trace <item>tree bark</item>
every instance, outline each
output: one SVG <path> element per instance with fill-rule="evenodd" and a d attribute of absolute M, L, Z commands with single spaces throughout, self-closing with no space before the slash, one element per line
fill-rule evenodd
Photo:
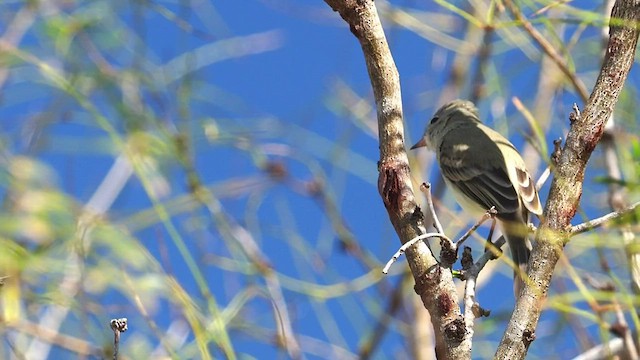
<path fill-rule="evenodd" d="M 608 42 L 604 62 L 594 88 L 582 114 L 573 121 L 556 168 L 542 222 L 536 235 L 536 243 L 529 264 L 528 274 L 530 279 L 518 301 L 496 354 L 496 359 L 523 359 L 529 346 L 535 338 L 535 330 L 556 264 L 568 238 L 567 230 L 577 210 L 582 190 L 586 165 L 594 149 L 602 137 L 606 123 L 613 111 L 634 59 L 638 37 L 638 23 L 640 19 L 640 5 L 638 1 L 630 0 L 618 0 L 613 7 L 610 24 L 610 38 Z"/>
<path fill-rule="evenodd" d="M 360 42 L 373 89 L 377 109 L 380 155 L 378 189 L 393 225 L 402 243 L 406 242 L 419 235 L 426 233 L 423 214 L 416 203 L 412 186 L 408 161 L 404 145 L 403 116 L 399 76 L 393 59 L 373 0 L 325 0 L 349 25 L 351 31 Z M 471 340 L 468 336 L 464 321 L 461 314 L 451 270 L 440 265 L 433 256 L 424 242 L 419 242 L 405 253 L 416 283 L 415 290 L 420 295 L 424 305 L 430 313 L 436 338 L 436 352 L 439 358 L 452 359 L 469 359 L 471 355 Z"/>

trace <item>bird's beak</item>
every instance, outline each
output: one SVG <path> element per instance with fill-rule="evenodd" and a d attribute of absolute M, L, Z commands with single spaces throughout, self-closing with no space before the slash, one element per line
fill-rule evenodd
<path fill-rule="evenodd" d="M 412 150 L 421 147 L 425 147 L 427 145 L 426 142 L 425 137 L 422 137 L 420 141 L 419 141 L 410 148 Z"/>

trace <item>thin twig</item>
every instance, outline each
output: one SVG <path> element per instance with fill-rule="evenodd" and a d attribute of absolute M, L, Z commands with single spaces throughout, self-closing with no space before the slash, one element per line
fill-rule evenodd
<path fill-rule="evenodd" d="M 388 274 L 388 272 L 392 264 L 409 248 L 420 241 L 424 239 L 435 237 L 433 238 L 439 238 L 451 244 L 455 249 L 455 244 L 445 235 L 441 233 L 427 233 L 418 236 L 414 238 L 402 245 L 399 249 L 393 256 L 386 264 L 382 271 L 384 274 Z"/>
<path fill-rule="evenodd" d="M 504 245 L 506 241 L 503 235 L 494 243 L 486 241 L 490 251 L 486 251 L 473 265 L 464 272 L 465 285 L 464 298 L 464 319 L 467 331 L 467 336 L 472 338 L 474 333 L 473 329 L 474 323 L 476 318 L 482 316 L 489 316 L 490 311 L 483 309 L 476 300 L 475 294 L 478 275 L 484 267 L 490 260 L 495 259 L 495 251 Z"/>
<path fill-rule="evenodd" d="M 531 14 L 531 17 L 536 17 L 541 15 L 551 9 L 555 7 L 560 6 L 565 3 L 573 1 L 571 0 L 561 0 L 551 3 L 550 3 Z"/>
<path fill-rule="evenodd" d="M 545 54 L 551 58 L 561 71 L 567 76 L 583 102 L 587 102 L 589 94 L 584 84 L 567 65 L 566 62 L 551 44 L 547 40 L 523 15 L 518 7 L 510 0 L 507 0 L 503 2 L 517 20 L 529 34 L 533 40 L 535 40 L 542 49 Z"/>
<path fill-rule="evenodd" d="M 475 230 L 486 221 L 493 218 L 497 215 L 497 211 L 493 205 L 491 208 L 484 213 L 480 220 L 478 220 L 454 245 L 459 249 L 462 244 L 466 241 Z"/>
<path fill-rule="evenodd" d="M 464 319 L 467 331 L 467 335 L 472 339 L 474 334 L 474 323 L 476 317 L 472 309 L 476 303 L 475 296 L 476 282 L 477 276 L 473 275 L 467 278 L 465 283 L 464 300 Z"/>
<path fill-rule="evenodd" d="M 128 330 L 128 322 L 127 318 L 122 318 L 118 319 L 112 319 L 110 322 L 110 326 L 114 334 L 114 348 L 113 359 L 116 360 L 118 359 L 119 346 L 121 333 Z"/>
<path fill-rule="evenodd" d="M 433 225 L 438 232 L 444 234 L 444 230 L 437 216 L 434 205 L 433 200 L 430 189 L 432 184 L 423 182 L 420 186 L 420 191 L 424 194 L 427 201 L 427 205 L 430 213 L 432 216 L 433 221 Z"/>
<path fill-rule="evenodd" d="M 640 202 L 636 202 L 630 206 L 620 211 L 615 211 L 603 216 L 571 227 L 569 232 L 571 237 L 585 232 L 602 226 L 610 222 L 633 212 L 640 206 Z"/>
<path fill-rule="evenodd" d="M 572 107 L 572 111 L 569 115 L 569 119 L 572 123 L 579 120 L 581 117 L 581 112 L 577 103 L 573 103 Z"/>
<path fill-rule="evenodd" d="M 535 186 L 536 188 L 536 190 L 540 191 L 541 188 L 548 179 L 550 177 L 551 171 L 551 169 L 548 165 L 546 168 L 540 176 Z"/>
<path fill-rule="evenodd" d="M 457 249 L 455 244 L 449 240 L 441 237 L 441 250 L 439 260 L 444 267 L 449 268 L 457 261 Z M 433 225 L 439 234 L 444 234 L 444 230 L 440 222 L 436 213 L 430 189 L 432 187 L 427 183 L 421 183 L 420 189 L 425 195 L 428 204 L 429 214 L 425 214 L 427 218 L 431 218 L 433 221 Z M 433 252 L 429 243 L 427 243 L 429 250 Z"/>
<path fill-rule="evenodd" d="M 479 259 L 475 262 L 473 267 L 469 269 L 469 273 L 471 274 L 475 273 L 479 274 L 479 273 L 489 261 L 495 259 L 496 255 L 500 255 L 501 251 L 501 247 L 507 242 L 504 236 L 500 236 L 495 242 L 487 242 L 487 249 Z"/>
<path fill-rule="evenodd" d="M 572 360 L 599 360 L 616 356 L 622 354 L 624 350 L 624 340 L 620 338 L 613 338 L 607 343 L 601 344 L 596 346 L 573 358 Z"/>
<path fill-rule="evenodd" d="M 458 241 L 454 242 L 445 235 L 443 231 L 434 233 L 429 233 L 423 234 L 414 238 L 402 245 L 399 249 L 387 263 L 383 269 L 383 273 L 387 274 L 392 264 L 410 247 L 419 241 L 427 238 L 436 237 L 442 240 L 441 244 L 443 248 L 442 255 L 443 253 L 452 254 L 450 256 L 441 255 L 441 259 L 448 268 L 454 261 L 457 256 L 457 252 L 460 247 L 477 228 L 483 223 L 489 219 L 494 218 L 497 213 L 494 206 L 491 209 L 487 210 L 480 220 L 473 225 Z M 434 220 L 437 219 L 429 194 L 429 185 L 423 183 L 420 188 L 427 197 L 427 201 L 430 205 L 429 208 L 432 213 Z"/>
<path fill-rule="evenodd" d="M 497 223 L 495 219 L 494 219 L 491 226 L 490 230 L 487 237 L 487 241 L 485 243 L 485 253 L 493 251 L 494 250 L 490 247 L 496 245 L 490 240 L 493 238 L 494 230 L 495 232 L 496 223 Z M 496 257 L 494 253 L 494 258 L 497 258 L 497 255 Z"/>
<path fill-rule="evenodd" d="M 562 138 L 558 138 L 553 141 L 554 147 L 554 149 L 551 156 L 551 160 L 553 167 L 557 166 L 558 163 L 561 156 L 562 149 L 561 148 L 562 142 Z"/>
<path fill-rule="evenodd" d="M 613 296 L 613 303 L 615 307 L 615 313 L 617 321 L 610 327 L 610 331 L 624 339 L 625 347 L 624 351 L 627 358 L 632 359 L 638 359 L 638 351 L 634 341 L 632 333 L 630 330 L 627 322 L 622 308 L 617 298 Z"/>

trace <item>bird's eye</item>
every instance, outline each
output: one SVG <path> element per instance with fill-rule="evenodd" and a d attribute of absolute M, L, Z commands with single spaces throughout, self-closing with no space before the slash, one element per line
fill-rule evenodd
<path fill-rule="evenodd" d="M 432 124 L 436 123 L 439 119 L 439 117 L 434 117 L 430 122 L 430 124 Z"/>

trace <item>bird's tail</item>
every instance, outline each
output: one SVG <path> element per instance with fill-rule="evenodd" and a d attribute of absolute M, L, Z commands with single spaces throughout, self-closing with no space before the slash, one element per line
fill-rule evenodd
<path fill-rule="evenodd" d="M 524 236 L 515 234 L 510 234 L 507 238 L 513 261 L 515 265 L 514 272 L 514 295 L 517 300 L 524 287 L 524 279 L 527 275 L 527 266 L 532 247 L 527 235 Z"/>

